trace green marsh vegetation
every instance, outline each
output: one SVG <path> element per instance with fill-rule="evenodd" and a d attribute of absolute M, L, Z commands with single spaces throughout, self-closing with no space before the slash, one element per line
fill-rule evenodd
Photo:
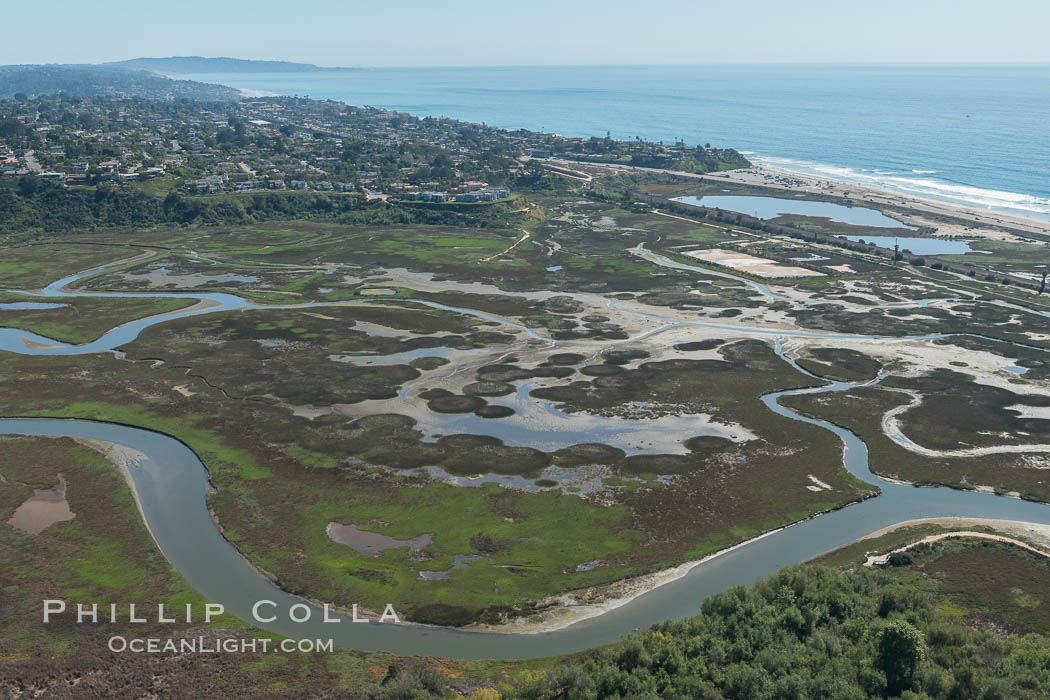
<path fill-rule="evenodd" d="M 227 614 L 203 625 L 205 600 L 168 564 L 147 531 L 118 468 L 96 451 L 67 439 L 11 438 L 0 440 L 0 471 L 7 483 L 0 483 L 0 583 L 4 604 L 0 608 L 0 693 L 11 694 L 30 692 L 59 695 L 73 691 L 101 696 L 116 690 L 122 695 L 173 694 L 188 697 L 226 697 L 250 686 L 258 696 L 300 696 L 326 689 L 364 698 L 384 694 L 391 667 L 399 668 L 401 684 L 435 678 L 446 695 L 455 682 L 467 688 L 548 667 L 551 662 L 455 662 L 343 650 L 322 654 L 282 654 L 254 652 L 211 654 L 112 654 L 106 647 L 110 635 L 188 639 L 204 636 L 210 643 L 226 638 L 265 637 L 275 644 L 279 637 L 258 630 Z M 14 510 L 38 489 L 54 487 L 60 476 L 66 481 L 66 498 L 75 517 L 30 536 L 6 524 Z M 108 614 L 107 600 L 119 603 L 121 621 L 116 624 L 75 624 L 76 602 L 100 602 L 100 620 Z M 195 622 L 157 623 L 155 605 L 160 603 L 177 612 L 192 604 Z M 44 625 L 41 618 L 43 599 L 62 599 L 72 611 Z M 129 624 L 127 603 L 138 603 L 138 616 L 147 611 L 147 624 Z"/>
<path fill-rule="evenodd" d="M 908 394 L 877 386 L 826 394 L 783 397 L 781 403 L 805 414 L 831 421 L 852 431 L 867 443 L 871 471 L 884 476 L 924 484 L 941 484 L 959 488 L 992 487 L 999 493 L 1018 492 L 1027 498 L 1050 502 L 1050 487 L 1043 469 L 1029 461 L 1023 453 L 998 453 L 974 457 L 930 457 L 905 449 L 886 436 L 882 428 L 882 417 L 887 411 L 907 405 L 912 399 Z M 944 445 L 959 446 L 960 436 L 953 424 L 962 414 L 970 414 L 966 422 L 982 416 L 1002 423 L 1006 430 L 1024 429 L 1016 415 L 1002 411 L 1001 401 L 1014 399 L 994 393 L 984 394 L 978 386 L 976 396 L 962 397 L 970 394 L 970 387 L 941 398 L 942 412 L 934 415 L 927 410 L 913 418 L 910 410 L 900 416 L 903 431 L 923 446 Z M 943 412 L 944 403 L 951 403 L 950 412 Z M 893 380 L 884 380 L 889 387 Z"/>
<path fill-rule="evenodd" d="M 950 309 L 935 307 L 896 309 L 875 309 L 861 314 L 830 304 L 791 309 L 788 313 L 801 327 L 819 330 L 864 334 L 905 336 L 940 333 L 963 333 L 984 335 L 992 338 L 1049 348 L 1047 341 L 1032 337 L 1028 334 L 1045 334 L 1050 331 L 1050 318 L 1033 314 L 1020 314 L 1012 309 L 986 304 L 958 303 Z"/>
<path fill-rule="evenodd" d="M 804 369 L 821 377 L 832 380 L 854 382 L 871 380 L 877 376 L 882 366 L 880 362 L 858 351 L 841 348 L 826 347 L 828 348 L 812 348 L 807 350 L 807 356 L 798 359 L 797 363 Z"/>
<path fill-rule="evenodd" d="M 286 311 L 286 320 L 261 313 L 187 319 L 155 327 L 126 349 L 130 358 L 167 359 L 163 366 L 96 358 L 5 357 L 0 404 L 23 415 L 86 417 L 147 426 L 182 438 L 200 454 L 217 489 L 210 504 L 226 535 L 255 563 L 276 576 L 284 588 L 324 600 L 396 600 L 417 619 L 456 624 L 528 611 L 544 595 L 604 583 L 705 554 L 764 530 L 858 498 L 866 490 L 838 467 L 838 442 L 821 430 L 807 436 L 774 415 L 745 416 L 744 394 L 804 384 L 807 380 L 776 359 L 763 343 L 729 348 L 730 361 L 688 362 L 592 378 L 606 384 L 642 371 L 649 379 L 626 386 L 627 396 L 673 403 L 690 398 L 690 410 L 699 409 L 698 395 L 729 420 L 739 419 L 764 439 L 741 449 L 716 440 L 696 441 L 688 457 L 624 457 L 622 452 L 562 451 L 551 455 L 532 448 L 505 446 L 485 436 L 447 436 L 428 443 L 407 417 L 391 416 L 301 418 L 264 395 L 279 391 L 292 401 L 311 399 L 344 400 L 352 394 L 337 388 L 342 364 L 303 355 L 304 334 L 319 333 L 326 343 L 394 351 L 403 341 L 355 334 L 352 328 Z M 580 464 L 580 459 L 634 475 L 679 473 L 677 485 L 614 488 L 611 506 L 556 491 L 531 493 L 498 488 L 455 488 L 417 475 L 400 476 L 368 468 L 371 464 L 406 469 L 436 464 L 461 475 L 483 472 L 534 474 L 550 463 Z M 438 570 L 454 555 L 472 553 L 470 538 L 480 532 L 506 543 L 506 547 L 444 581 L 422 581 L 404 552 L 388 551 L 374 561 L 326 538 L 325 526 L 334 519 L 345 524 L 391 523 L 377 530 L 400 538 L 435 532 L 426 568 Z M 429 317 L 455 328 L 459 321 L 447 314 L 406 310 L 403 324 L 413 328 Z M 790 430 L 802 451 L 785 458 L 762 447 L 780 443 Z M 833 486 L 836 491 L 815 493 L 805 489 L 809 472 Z M 54 370 L 74 378 L 60 387 L 46 379 Z M 597 559 L 608 564 L 579 574 L 576 564 Z M 387 369 L 415 376 L 419 370 L 395 364 Z M 633 354 L 619 351 L 605 359 L 630 362 Z M 370 370 L 372 381 L 402 382 Z M 226 351 L 216 354 L 211 339 L 221 339 Z M 275 347 L 262 346 L 257 339 L 281 340 Z M 543 374 L 572 367 L 535 368 Z M 478 380 L 487 382 L 492 372 L 481 371 Z M 356 308 L 340 317 L 352 320 Z M 656 539 L 658 546 L 636 546 Z"/>
<path fill-rule="evenodd" d="M 62 306 L 52 309 L 28 309 L 6 310 L 0 307 L 0 326 L 7 326 L 36 333 L 58 341 L 75 344 L 86 343 L 96 339 L 112 328 L 141 318 L 179 310 L 194 305 L 195 299 L 89 299 L 73 297 L 49 297 L 44 299 L 0 292 L 0 304 L 33 301 L 41 301 Z"/>
<path fill-rule="evenodd" d="M 459 662 L 344 651 L 321 655 L 234 654 L 173 660 L 160 655 L 124 655 L 107 663 L 107 675 L 92 672 L 105 657 L 105 638 L 122 630 L 56 622 L 43 631 L 37 608 L 42 597 L 110 599 L 119 591 L 132 600 L 203 603 L 168 566 L 153 544 L 116 469 L 99 454 L 72 441 L 31 438 L 0 442 L 7 484 L 0 485 L 0 515 L 5 519 L 33 490 L 19 482 L 47 488 L 62 474 L 75 518 L 31 537 L 1 526 L 5 601 L 0 623 L 4 631 L 4 654 L 0 662 L 6 682 L 53 691 L 75 676 L 81 693 L 109 684 L 116 672 L 127 692 L 167 691 L 219 695 L 246 682 L 265 695 L 296 695 L 328 688 L 360 698 L 524 698 L 645 696 L 683 698 L 810 696 L 933 698 L 982 697 L 1037 698 L 1050 691 L 1050 600 L 1046 593 L 1047 562 L 1008 545 L 957 540 L 909 550 L 908 563 L 878 571 L 849 568 L 842 571 L 812 565 L 791 567 L 746 589 L 740 586 L 697 603 L 698 616 L 631 634 L 623 642 L 569 657 L 521 662 Z M 822 558 L 821 564 L 851 564 L 870 548 L 886 550 L 944 530 L 922 524 L 863 542 Z M 245 635 L 248 629 L 236 619 L 223 618 L 207 632 L 218 637 Z M 468 539 L 492 549 L 507 545 L 503 531 Z M 171 635 L 202 633 L 179 623 L 156 632 Z M 392 517 L 387 507 L 376 503 L 371 516 Z M 62 578 L 46 574 L 64 561 Z M 377 579 L 382 570 L 382 556 L 373 564 Z"/>
<path fill-rule="evenodd" d="M 71 243 L 51 243 L 47 244 L 4 247 L 0 262 L 0 283 L 7 289 L 37 289 L 66 276 L 104 264 L 140 254 L 144 250 L 125 245 L 102 245 Z"/>
<path fill-rule="evenodd" d="M 891 377 L 884 381 L 885 386 L 916 391 L 922 395 L 922 402 L 898 417 L 905 434 L 921 435 L 921 444 L 932 449 L 946 450 L 997 445 L 1050 443 L 1050 421 L 1039 418 L 1024 417 L 1021 412 L 1026 406 L 1037 413 L 1045 413 L 1050 407 L 1050 398 L 1040 394 L 1019 393 L 977 382 L 969 375 L 946 369 L 939 369 L 919 377 Z"/>
<path fill-rule="evenodd" d="M 679 350 L 717 351 L 719 359 L 650 359 L 644 346 L 533 362 L 523 335 L 505 326 L 415 304 L 413 297 L 505 315 L 560 339 L 621 339 L 626 333 L 610 312 L 589 310 L 566 292 L 593 291 L 677 309 L 761 307 L 764 303 L 738 282 L 660 268 L 627 252 L 638 244 L 710 245 L 725 233 L 704 225 L 605 203 L 550 195 L 524 223 L 507 215 L 499 226 L 354 225 L 323 221 L 273 222 L 160 231 L 86 233 L 81 240 L 164 247 L 168 256 L 84 281 L 88 289 L 142 288 L 134 273 L 165 266 L 172 275 L 201 275 L 203 290 L 229 290 L 261 301 L 360 300 L 364 289 L 390 289 L 394 294 L 350 307 L 233 312 L 172 321 L 152 328 L 122 350 L 132 359 L 4 357 L 0 405 L 19 413 L 99 418 L 159 429 L 186 441 L 201 455 L 216 486 L 212 507 L 229 540 L 290 590 L 317 598 L 400 601 L 415 619 L 455 624 L 527 613 L 546 595 L 593 586 L 689 560 L 772 528 L 865 497 L 872 490 L 839 467 L 841 446 L 833 434 L 773 415 L 758 400 L 763 393 L 817 383 L 791 369 L 762 341 L 699 343 Z M 434 348 L 490 353 L 494 360 L 475 368 L 463 393 L 430 394 L 430 410 L 488 410 L 520 381 L 534 381 L 533 396 L 558 402 L 564 410 L 615 416 L 626 405 L 646 406 L 647 415 L 703 413 L 750 430 L 757 439 L 744 442 L 684 435 L 684 454 L 628 455 L 614 447 L 587 443 L 549 452 L 480 435 L 445 435 L 428 440 L 407 415 L 366 415 L 365 401 L 388 398 L 415 381 L 425 390 L 441 359 L 369 366 L 353 359 Z M 425 477 L 419 469 L 433 465 L 460 477 L 491 473 L 539 479 L 548 465 L 597 468 L 608 489 L 599 500 L 556 489 L 534 493 L 493 487 L 459 488 Z M 404 538 L 435 532 L 429 562 L 416 566 L 404 552 L 389 551 L 372 560 L 328 539 L 324 529 L 333 520 Z M 786 307 L 804 326 L 881 334 L 914 334 L 919 323 L 903 314 Z M 923 308 L 930 330 L 992 324 L 1003 337 L 1020 337 L 1030 326 L 1005 316 L 1006 310 L 961 306 L 962 316 Z M 865 379 L 879 369 L 871 357 L 820 347 L 805 359 L 821 376 Z M 895 273 L 874 269 L 861 275 L 823 278 L 806 289 L 849 300 L 848 278 L 876 287 Z M 416 292 L 390 271 L 403 267 L 434 282 L 483 282 L 489 289 Z M 455 555 L 477 553 L 472 541 L 500 543 L 480 561 L 439 581 L 420 580 L 418 570 L 445 570 Z M 854 421 L 873 447 L 873 463 L 897 458 L 892 445 L 879 447 L 870 403 L 864 415 L 841 411 L 836 421 Z M 957 462 L 935 467 L 906 455 L 893 469 L 928 469 L 931 480 L 958 483 Z M 478 261 L 504 250 L 521 235 L 519 224 L 530 228 L 533 239 L 486 264 Z M 1018 490 L 1038 492 L 1032 471 L 1019 471 Z M 809 474 L 832 486 L 832 492 L 806 490 Z M 890 406 L 903 395 L 886 392 L 871 397 Z M 606 565 L 576 573 L 577 563 L 601 559 Z M 785 256 L 795 249 L 766 241 L 769 252 Z M 221 282 L 224 273 L 256 278 L 257 282 Z M 47 380 L 57 371 L 76 378 L 63 386 Z M 494 356 L 511 351 L 527 359 L 496 361 Z M 391 334 L 375 334 L 367 324 L 383 325 Z"/>

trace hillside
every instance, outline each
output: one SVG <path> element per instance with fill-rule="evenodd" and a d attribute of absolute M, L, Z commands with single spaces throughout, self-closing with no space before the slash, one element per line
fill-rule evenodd
<path fill-rule="evenodd" d="M 238 91 L 229 87 L 185 80 L 175 80 L 143 71 L 112 67 L 81 65 L 12 65 L 0 67 L 0 99 L 9 99 L 19 93 L 29 96 L 63 93 L 84 97 L 100 95 L 159 99 L 184 98 L 203 100 L 235 100 L 240 96 Z"/>
<path fill-rule="evenodd" d="M 164 75 L 204 73 L 258 73 L 281 72 L 307 72 L 344 70 L 339 68 L 328 68 L 307 64 L 283 61 L 251 60 L 223 57 L 178 56 L 176 57 L 158 57 L 154 58 L 144 57 L 103 64 L 107 66 L 145 70 Z"/>

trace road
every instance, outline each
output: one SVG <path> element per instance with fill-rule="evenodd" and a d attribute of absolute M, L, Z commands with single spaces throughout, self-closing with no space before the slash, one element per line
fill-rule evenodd
<path fill-rule="evenodd" d="M 43 173 L 43 169 L 42 167 L 35 157 L 35 150 L 27 150 L 23 157 L 29 171 L 35 174 Z"/>

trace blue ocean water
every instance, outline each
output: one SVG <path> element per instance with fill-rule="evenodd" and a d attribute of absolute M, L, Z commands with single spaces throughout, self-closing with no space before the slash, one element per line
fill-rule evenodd
<path fill-rule="evenodd" d="M 422 115 L 445 116 L 507 128 L 524 128 L 577 136 L 605 136 L 703 143 L 736 148 L 759 162 L 783 169 L 1050 220 L 1050 65 L 1004 66 L 928 66 L 704 65 L 700 66 L 647 66 L 352 69 L 330 73 L 210 74 L 178 77 L 221 83 L 250 91 L 342 100 L 350 104 L 378 106 Z"/>

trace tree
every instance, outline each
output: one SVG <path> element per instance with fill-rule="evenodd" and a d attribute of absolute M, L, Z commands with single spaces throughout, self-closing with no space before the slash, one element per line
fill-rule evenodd
<path fill-rule="evenodd" d="M 19 138 L 25 135 L 27 130 L 24 124 L 20 121 L 16 119 L 5 119 L 0 122 L 0 138 Z"/>
<path fill-rule="evenodd" d="M 906 620 L 896 620 L 885 627 L 879 634 L 877 642 L 877 666 L 886 673 L 888 688 L 892 696 L 898 694 L 909 685 L 914 678 L 926 654 L 926 645 L 922 633 Z"/>

